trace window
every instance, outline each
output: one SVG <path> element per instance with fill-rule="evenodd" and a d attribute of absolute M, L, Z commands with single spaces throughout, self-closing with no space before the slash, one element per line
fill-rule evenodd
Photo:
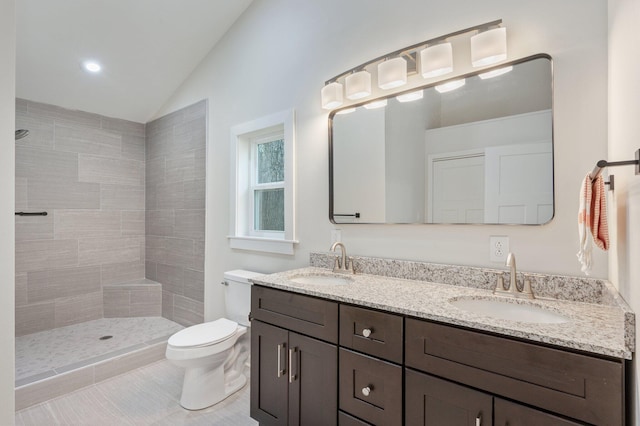
<path fill-rule="evenodd" d="M 285 184 L 284 167 L 284 137 L 282 134 L 252 140 L 251 165 L 251 195 L 253 216 L 251 234 L 266 237 L 279 237 L 278 233 L 283 233 L 285 229 L 284 220 L 284 188 Z"/>
<path fill-rule="evenodd" d="M 231 193 L 231 227 L 229 239 L 231 248 L 289 254 L 293 254 L 293 246 L 296 242 L 294 236 L 294 169 L 293 165 L 294 147 L 293 110 L 269 116 L 233 127 L 231 144 L 235 159 L 232 165 L 231 179 L 234 184 Z"/>

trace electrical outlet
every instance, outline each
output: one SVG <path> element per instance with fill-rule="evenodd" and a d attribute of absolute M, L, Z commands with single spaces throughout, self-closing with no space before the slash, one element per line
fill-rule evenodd
<path fill-rule="evenodd" d="M 332 244 L 336 242 L 340 242 L 341 240 L 341 230 L 339 229 L 332 229 L 331 232 L 331 244 Z"/>
<path fill-rule="evenodd" d="M 499 262 L 506 261 L 507 256 L 509 252 L 509 236 L 490 236 L 490 261 Z"/>

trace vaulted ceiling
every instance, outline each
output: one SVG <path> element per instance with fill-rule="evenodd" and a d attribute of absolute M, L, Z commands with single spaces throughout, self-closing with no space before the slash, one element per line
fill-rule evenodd
<path fill-rule="evenodd" d="M 16 97 L 145 123 L 153 116 L 236 21 L 252 0 L 21 0 L 16 2 L 17 14 L 17 60 Z M 96 60 L 102 65 L 102 72 L 94 74 L 87 72 L 82 65 L 85 60 Z"/>

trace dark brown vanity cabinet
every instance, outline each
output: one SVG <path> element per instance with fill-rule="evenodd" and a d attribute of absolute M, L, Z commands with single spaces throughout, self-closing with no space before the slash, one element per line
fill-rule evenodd
<path fill-rule="evenodd" d="M 625 425 L 625 361 L 583 354 L 487 333 L 269 288 L 252 286 L 251 416 L 263 425 L 384 426 L 408 425 L 453 426 L 564 426 L 587 425 L 620 426 Z"/>
<path fill-rule="evenodd" d="M 335 344 L 320 340 L 316 336 L 337 342 L 337 303 L 254 286 L 252 292 L 251 355 L 251 416 L 265 426 L 274 425 L 304 426 L 308 425 L 329 426 L 337 424 L 338 350 Z M 295 331 L 307 332 L 308 336 Z"/>

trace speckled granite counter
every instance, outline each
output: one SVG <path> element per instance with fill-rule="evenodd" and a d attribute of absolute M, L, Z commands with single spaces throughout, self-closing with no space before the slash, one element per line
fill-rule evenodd
<path fill-rule="evenodd" d="M 344 285 L 330 285 L 302 284 L 293 282 L 292 278 L 307 275 L 332 274 L 330 269 L 309 267 L 263 276 L 253 280 L 257 284 L 284 290 L 436 321 L 554 345 L 612 357 L 630 359 L 635 349 L 635 316 L 628 306 L 608 283 L 602 282 L 602 294 L 597 303 L 588 303 L 569 300 L 549 300 L 537 299 L 533 301 L 519 300 L 512 303 L 531 304 L 562 315 L 569 318 L 569 322 L 550 324 L 516 322 L 478 315 L 457 308 L 449 303 L 452 299 L 467 298 L 494 298 L 491 291 L 485 288 L 469 287 L 385 276 L 365 274 L 348 275 L 350 282 Z"/>

